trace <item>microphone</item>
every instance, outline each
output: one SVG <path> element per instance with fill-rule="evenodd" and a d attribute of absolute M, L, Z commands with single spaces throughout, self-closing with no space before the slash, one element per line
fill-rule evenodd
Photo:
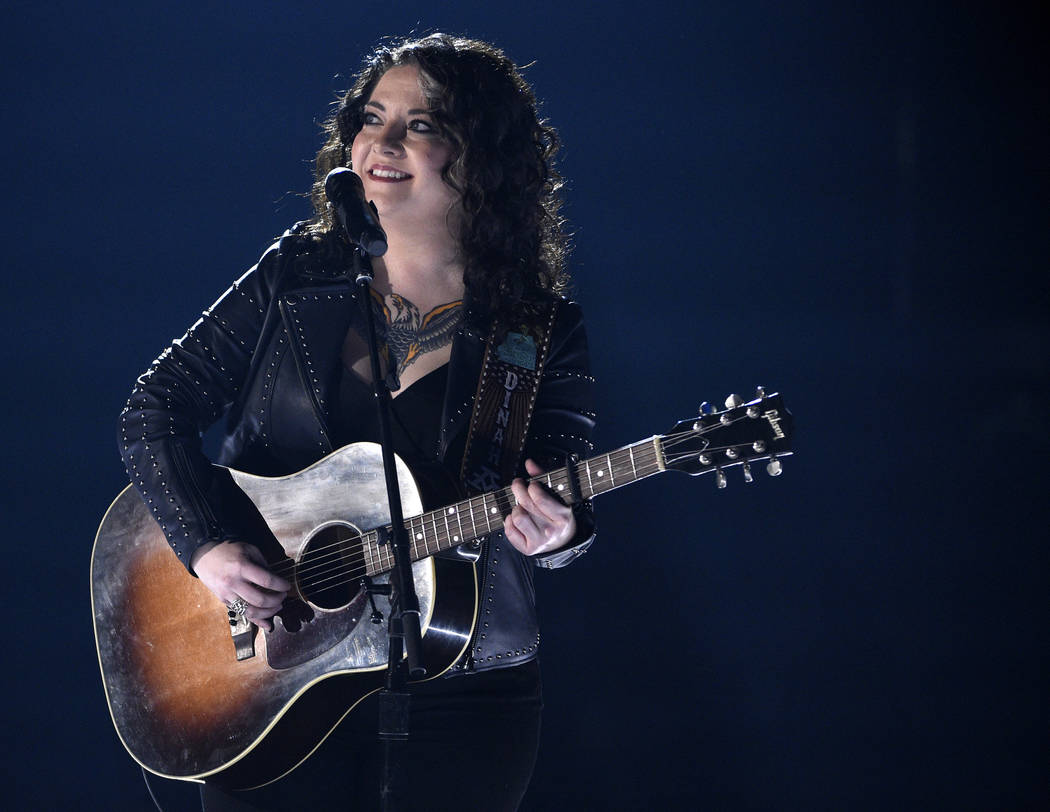
<path fill-rule="evenodd" d="M 325 177 L 325 193 L 332 207 L 338 221 L 344 228 L 351 242 L 370 256 L 381 256 L 386 253 L 388 247 L 386 235 L 379 223 L 377 214 L 371 203 L 366 201 L 362 181 L 355 173 L 344 167 L 336 167 Z"/>

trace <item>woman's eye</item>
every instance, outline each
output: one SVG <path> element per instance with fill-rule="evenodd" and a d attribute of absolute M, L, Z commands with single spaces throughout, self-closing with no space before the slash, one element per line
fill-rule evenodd
<path fill-rule="evenodd" d="M 379 123 L 379 119 L 377 115 L 373 113 L 369 112 L 365 112 L 363 116 L 363 124 L 367 125 Z"/>
<path fill-rule="evenodd" d="M 416 119 L 410 122 L 409 129 L 414 131 L 423 133 L 430 132 L 436 132 L 435 127 L 428 121 Z"/>

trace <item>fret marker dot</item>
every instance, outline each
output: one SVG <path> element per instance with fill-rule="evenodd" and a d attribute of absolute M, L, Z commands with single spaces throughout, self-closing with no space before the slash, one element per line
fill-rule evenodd
<path fill-rule="evenodd" d="M 496 507 L 492 507 L 490 510 L 490 513 L 494 515 L 498 512 Z"/>
<path fill-rule="evenodd" d="M 450 507 L 448 510 L 449 515 L 450 514 L 454 514 L 456 511 L 454 507 Z"/>
<path fill-rule="evenodd" d="M 604 476 L 604 472 L 603 470 L 599 470 L 597 473 L 598 478 L 599 477 L 603 477 Z"/>
<path fill-rule="evenodd" d="M 459 536 L 457 535 L 453 535 L 453 541 L 459 542 Z"/>
<path fill-rule="evenodd" d="M 557 490 L 562 491 L 564 490 L 565 486 L 563 483 L 559 483 L 557 487 Z"/>
<path fill-rule="evenodd" d="M 423 536 L 423 534 L 421 533 L 417 533 L 416 538 L 418 540 L 422 540 Z"/>

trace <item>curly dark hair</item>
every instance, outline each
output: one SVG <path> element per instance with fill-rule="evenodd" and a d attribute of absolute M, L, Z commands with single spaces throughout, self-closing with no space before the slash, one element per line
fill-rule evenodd
<path fill-rule="evenodd" d="M 322 125 L 328 139 L 317 155 L 315 182 L 310 193 L 316 215 L 310 230 L 329 233 L 335 228 L 324 191 L 324 179 L 333 168 L 347 165 L 351 143 L 363 126 L 363 108 L 382 75 L 393 66 L 414 65 L 419 69 L 425 94 L 436 125 L 452 147 L 452 158 L 443 171 L 444 180 L 461 195 L 463 215 L 459 240 L 465 259 L 464 284 L 471 295 L 495 316 L 511 317 L 523 305 L 563 291 L 570 280 L 564 266 L 569 244 L 560 215 L 562 181 L 552 162 L 559 144 L 556 131 L 538 116 L 536 97 L 513 63 L 496 47 L 481 41 L 437 33 L 418 39 L 407 39 L 377 48 L 365 61 L 351 88 L 339 98 L 334 112 Z"/>

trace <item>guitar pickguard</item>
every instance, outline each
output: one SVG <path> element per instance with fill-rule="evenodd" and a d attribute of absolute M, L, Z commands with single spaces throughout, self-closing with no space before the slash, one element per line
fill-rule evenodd
<path fill-rule="evenodd" d="M 379 446 L 363 443 L 346 447 L 327 458 L 328 464 L 316 465 L 284 478 L 263 478 L 231 470 L 234 482 L 250 498 L 288 558 L 300 566 L 313 540 L 339 526 L 352 535 L 390 522 Z M 285 669 L 318 659 L 317 665 L 325 669 L 367 669 L 386 665 L 388 639 L 386 623 L 371 623 L 368 598 L 352 579 L 346 584 L 348 602 L 344 607 L 328 610 L 311 607 L 299 600 L 289 600 L 274 624 L 274 631 L 266 634 L 266 656 L 271 669 Z M 434 590 L 433 562 L 426 558 L 412 565 L 421 614 L 421 625 L 425 631 L 433 608 Z M 398 476 L 404 514 L 410 516 L 423 512 L 419 492 L 407 467 L 398 459 Z M 389 600 L 376 595 L 376 607 L 385 619 L 389 614 Z M 307 580 L 297 578 L 297 585 L 308 600 L 312 596 Z M 376 583 L 388 583 L 388 575 L 373 578 Z"/>

